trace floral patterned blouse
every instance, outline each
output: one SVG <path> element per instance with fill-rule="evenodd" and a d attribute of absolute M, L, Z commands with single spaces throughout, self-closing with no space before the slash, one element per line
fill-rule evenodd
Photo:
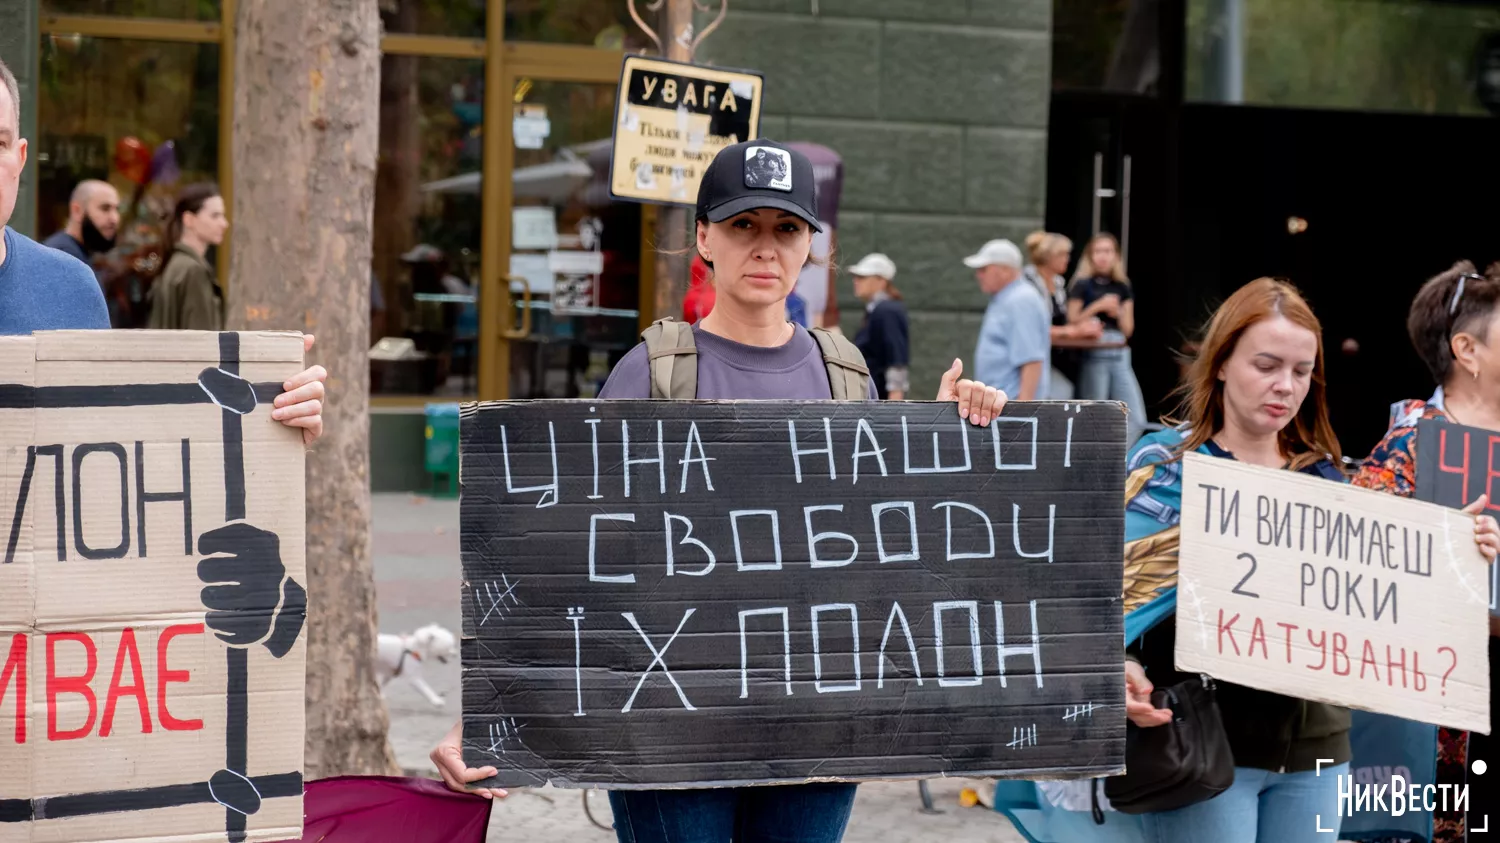
<path fill-rule="evenodd" d="M 1401 402 L 1392 407 L 1391 426 L 1383 440 L 1377 445 L 1353 479 L 1352 485 L 1410 498 L 1416 491 L 1416 464 L 1418 425 L 1421 420 L 1435 419 L 1447 422 L 1452 420 L 1444 408 L 1440 389 L 1429 401 L 1413 400 Z M 1463 785 L 1466 777 L 1469 734 L 1465 731 L 1439 728 L 1437 746 L 1437 784 Z M 1460 811 L 1439 811 L 1434 814 L 1433 843 L 1461 843 L 1466 837 L 1464 813 Z"/>

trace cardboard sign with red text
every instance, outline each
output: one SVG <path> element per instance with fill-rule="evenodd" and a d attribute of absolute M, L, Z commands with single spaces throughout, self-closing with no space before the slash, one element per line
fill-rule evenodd
<path fill-rule="evenodd" d="M 1262 468 L 1190 453 L 1184 457 L 1176 651 L 1177 668 L 1268 691 L 1483 733 L 1489 733 L 1488 602 L 1486 563 L 1474 541 L 1473 518 L 1451 509 L 1345 485 L 1295 472 Z"/>
<path fill-rule="evenodd" d="M 306 600 L 304 458 L 300 434 L 270 419 L 271 404 L 285 380 L 302 368 L 303 342 L 298 334 L 122 331 L 78 331 L 0 338 L 0 843 L 75 843 L 82 840 L 263 841 L 297 838 L 301 833 Z"/>
<path fill-rule="evenodd" d="M 1461 509 L 1484 495 L 1489 495 L 1485 511 L 1492 516 L 1500 516 L 1500 490 L 1494 482 L 1500 477 L 1500 433 L 1429 419 L 1418 423 L 1415 499 Z M 1488 580 L 1490 615 L 1500 617 L 1500 566 L 1492 566 Z"/>

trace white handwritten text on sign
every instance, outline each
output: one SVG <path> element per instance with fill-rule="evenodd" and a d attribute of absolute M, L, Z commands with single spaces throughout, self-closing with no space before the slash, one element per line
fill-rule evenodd
<path fill-rule="evenodd" d="M 986 430 L 959 421 L 954 405 L 922 403 L 553 401 L 491 404 L 465 409 L 463 421 L 464 743 L 470 765 L 499 767 L 498 785 L 581 784 L 615 788 L 968 774 L 1077 776 L 1118 771 L 1123 760 L 1121 613 L 1123 419 L 1109 405 L 1013 405 Z"/>

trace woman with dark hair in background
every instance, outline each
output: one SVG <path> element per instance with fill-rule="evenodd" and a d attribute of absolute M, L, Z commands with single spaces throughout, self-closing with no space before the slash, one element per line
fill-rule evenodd
<path fill-rule="evenodd" d="M 1416 489 L 1418 424 L 1426 419 L 1500 431 L 1500 286 L 1500 279 L 1481 277 L 1469 261 L 1462 261 L 1423 284 L 1410 306 L 1407 324 L 1410 340 L 1433 378 L 1436 390 L 1428 400 L 1407 400 L 1392 406 L 1392 427 L 1363 464 L 1352 484 L 1404 497 L 1413 497 Z M 1436 742 L 1437 763 L 1436 784 L 1460 786 L 1466 781 L 1471 746 L 1469 732 L 1439 727 Z M 1464 813 L 1439 808 L 1433 815 L 1433 843 L 1449 843 L 1466 839 Z M 1500 660 L 1500 647 L 1496 647 L 1497 622 L 1491 617 L 1490 655 L 1491 687 L 1496 682 L 1495 669 Z M 1484 495 L 1463 510 L 1479 516 L 1490 502 Z M 1476 808 L 1490 803 L 1476 799 L 1470 803 Z M 1479 524 L 1494 523 L 1488 516 L 1480 516 Z M 1486 783 L 1481 779 L 1470 779 L 1478 786 Z"/>
<path fill-rule="evenodd" d="M 165 236 L 165 244 L 171 251 L 150 291 L 151 312 L 147 328 L 220 331 L 223 326 L 223 297 L 218 285 L 215 271 L 206 260 L 207 249 L 221 244 L 229 226 L 222 197 L 214 184 L 202 183 L 187 186 L 180 194 Z"/>

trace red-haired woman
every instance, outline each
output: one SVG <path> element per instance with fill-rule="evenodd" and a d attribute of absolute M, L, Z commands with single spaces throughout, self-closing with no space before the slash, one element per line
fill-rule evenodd
<path fill-rule="evenodd" d="M 1320 324 L 1298 291 L 1287 283 L 1263 277 L 1239 289 L 1216 310 L 1182 386 L 1177 428 L 1145 436 L 1128 456 L 1126 547 L 1127 716 L 1140 729 L 1168 723 L 1172 713 L 1150 703 L 1154 683 L 1165 688 L 1191 678 L 1174 670 L 1175 623 L 1171 611 L 1176 582 L 1176 546 L 1163 553 L 1163 538 L 1178 524 L 1182 489 L 1180 455 L 1192 451 L 1271 468 L 1298 471 L 1341 483 L 1340 450 L 1327 416 Z M 1233 786 L 1208 801 L 1141 817 L 1146 840 L 1160 843 L 1211 840 L 1221 843 L 1294 843 L 1337 839 L 1336 834 L 1318 834 L 1311 818 L 1337 816 L 1337 781 L 1350 759 L 1349 712 L 1344 708 L 1219 682 L 1217 698 L 1236 768 Z M 1332 759 L 1335 768 L 1315 772 L 1319 759 Z"/>
<path fill-rule="evenodd" d="M 1175 427 L 1141 437 L 1127 456 L 1124 574 L 1126 714 L 1134 731 L 1156 728 L 1172 721 L 1173 713 L 1152 704 L 1153 682 L 1164 689 L 1199 677 L 1175 671 L 1175 614 L 1184 453 L 1191 452 L 1343 482 L 1339 448 L 1327 416 L 1320 324 L 1298 291 L 1285 282 L 1263 277 L 1237 290 L 1215 311 L 1182 384 Z M 1347 709 L 1220 682 L 1216 696 L 1234 763 L 1234 783 L 1215 797 L 1169 811 L 1130 815 L 1113 810 L 1098 783 L 1039 783 L 1033 795 L 1007 796 L 1003 809 L 1030 839 L 1047 843 L 1144 840 L 1150 843 L 1334 843 L 1338 834 L 1315 832 L 1314 816 L 1337 817 L 1337 777 L 1348 769 L 1350 716 Z M 1053 808 L 1047 811 L 1016 812 L 1044 800 Z M 1134 769 L 1143 759 L 1127 757 L 1127 768 Z M 1318 759 L 1326 759 L 1319 776 Z"/>
<path fill-rule="evenodd" d="M 1179 522 L 1181 495 L 1180 454 L 1192 451 L 1275 469 L 1298 471 L 1342 483 L 1339 447 L 1327 418 L 1321 326 L 1302 296 L 1286 282 L 1262 277 L 1237 291 L 1216 311 L 1184 383 L 1178 428 L 1147 436 L 1131 451 L 1127 484 L 1126 625 L 1129 659 L 1126 669 L 1128 718 L 1140 729 L 1167 723 L 1172 714 L 1151 704 L 1152 681 L 1165 687 L 1191 678 L 1174 670 L 1175 627 L 1170 611 L 1176 579 L 1176 547 L 1167 530 Z M 1143 815 L 1145 838 L 1159 843 L 1206 840 L 1228 843 L 1295 843 L 1338 839 L 1336 831 L 1319 832 L 1312 817 L 1339 817 L 1337 784 L 1351 757 L 1349 710 L 1340 707 L 1220 682 L 1217 698 L 1235 764 L 1234 785 L 1214 798 L 1175 810 Z M 1474 538 L 1490 559 L 1500 547 L 1500 533 L 1491 519 L 1480 518 Z"/>

